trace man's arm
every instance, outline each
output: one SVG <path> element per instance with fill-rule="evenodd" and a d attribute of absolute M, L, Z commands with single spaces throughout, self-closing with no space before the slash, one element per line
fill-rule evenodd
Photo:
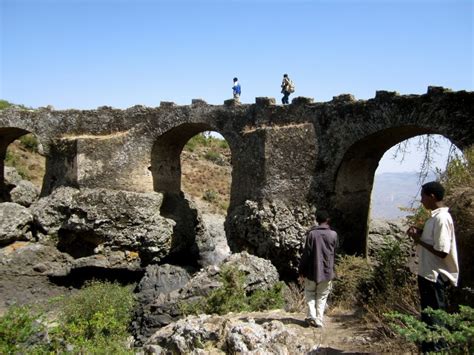
<path fill-rule="evenodd" d="M 408 233 L 408 235 L 412 238 L 415 243 L 420 245 L 429 251 L 433 254 L 443 259 L 449 254 L 444 252 L 434 249 L 433 245 L 431 245 L 421 240 L 421 233 Z"/>

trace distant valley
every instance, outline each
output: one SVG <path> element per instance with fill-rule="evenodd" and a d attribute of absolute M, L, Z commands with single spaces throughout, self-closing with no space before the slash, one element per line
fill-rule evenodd
<path fill-rule="evenodd" d="M 371 197 L 371 218 L 384 219 L 396 219 L 405 217 L 409 212 L 401 211 L 399 207 L 417 207 L 419 204 L 420 187 L 418 173 L 416 172 L 401 172 L 399 173 L 384 173 L 375 175 L 374 184 Z M 434 173 L 428 177 L 426 181 L 430 181 L 435 179 Z"/>

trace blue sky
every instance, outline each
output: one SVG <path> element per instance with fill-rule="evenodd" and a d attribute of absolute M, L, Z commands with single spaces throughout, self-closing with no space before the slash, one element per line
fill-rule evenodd
<path fill-rule="evenodd" d="M 189 104 L 193 98 L 201 98 L 212 104 L 220 104 L 231 96 L 232 77 L 239 77 L 242 87 L 242 102 L 252 104 L 259 95 L 279 98 L 282 73 L 288 73 L 298 88 L 295 95 L 312 97 L 317 101 L 328 101 L 338 94 L 349 93 L 360 99 L 372 98 L 377 90 L 397 91 L 403 94 L 424 94 L 429 85 L 443 86 L 456 90 L 473 90 L 473 1 L 441 0 L 304 1 L 262 0 L 244 1 L 221 0 L 195 1 L 175 0 L 0 0 L 1 42 L 0 98 L 33 107 L 52 105 L 58 109 L 75 108 L 86 109 L 105 105 L 124 108 L 139 104 L 157 107 L 161 101 L 173 101 L 179 104 Z"/>

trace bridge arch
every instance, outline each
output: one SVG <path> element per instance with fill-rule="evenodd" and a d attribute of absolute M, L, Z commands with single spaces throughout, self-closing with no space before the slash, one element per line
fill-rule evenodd
<path fill-rule="evenodd" d="M 157 138 L 154 143 L 151 152 L 151 165 L 149 169 L 152 173 L 153 181 L 153 187 L 154 191 L 165 193 L 177 194 L 181 192 L 181 153 L 184 147 L 189 140 L 196 135 L 208 131 L 213 131 L 222 135 L 229 144 L 232 156 L 232 137 L 227 137 L 226 133 L 219 130 L 207 123 L 184 123 L 168 131 Z"/>
<path fill-rule="evenodd" d="M 343 244 L 345 251 L 351 254 L 367 255 L 367 239 L 370 208 L 370 201 L 375 172 L 383 155 L 393 146 L 410 138 L 426 134 L 440 134 L 454 143 L 454 138 L 430 128 L 418 126 L 401 126 L 386 129 L 370 135 L 354 143 L 347 149 L 336 173 L 334 196 L 334 214 L 337 218 L 337 227 L 346 232 Z"/>
<path fill-rule="evenodd" d="M 28 134 L 32 134 L 36 139 L 39 144 L 41 144 L 41 138 L 33 132 L 27 130 L 23 128 L 15 127 L 0 127 L 0 202 L 10 201 L 10 193 L 11 186 L 7 186 L 5 179 L 5 163 L 9 146 L 16 140 Z"/>

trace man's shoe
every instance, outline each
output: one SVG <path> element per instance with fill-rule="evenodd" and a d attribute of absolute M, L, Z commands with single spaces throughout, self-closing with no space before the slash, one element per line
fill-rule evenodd
<path fill-rule="evenodd" d="M 306 323 L 310 326 L 317 328 L 319 328 L 323 326 L 319 324 L 318 324 L 314 318 L 308 317 L 306 318 L 305 319 Z"/>

